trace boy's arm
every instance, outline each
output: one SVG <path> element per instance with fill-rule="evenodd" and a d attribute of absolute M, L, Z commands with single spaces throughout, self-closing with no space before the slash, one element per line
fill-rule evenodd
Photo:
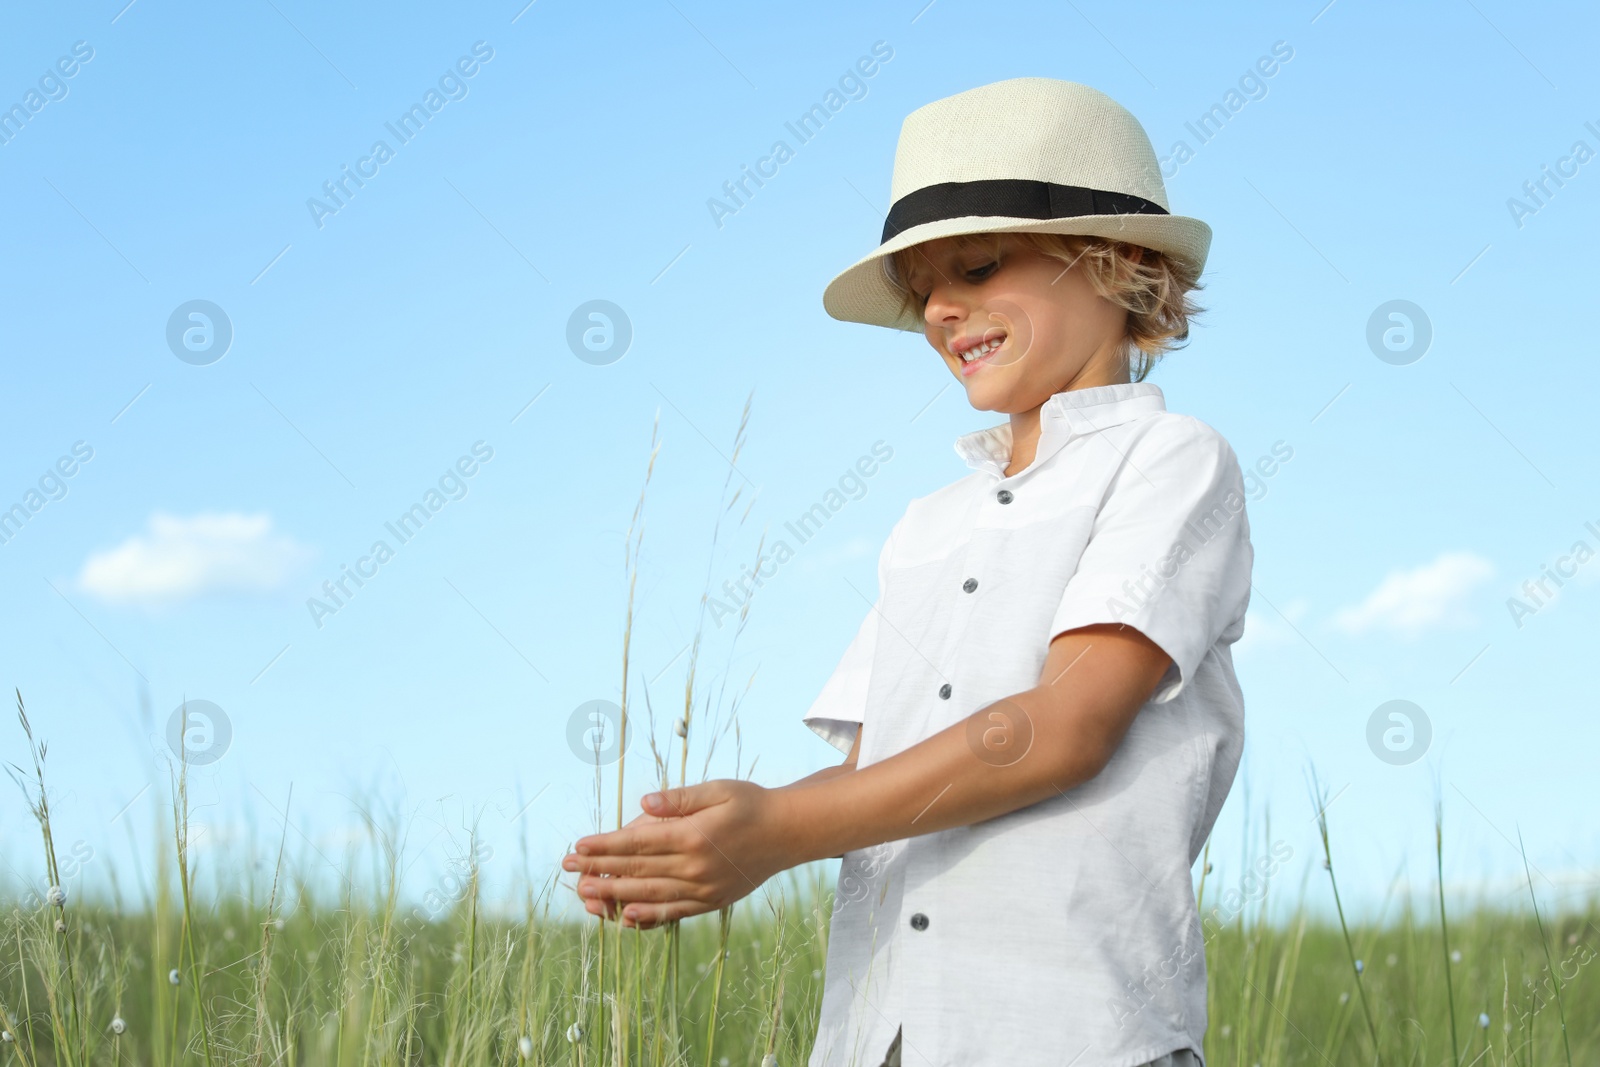
<path fill-rule="evenodd" d="M 863 728 L 858 725 L 856 738 L 847 757 L 841 764 L 824 768 L 792 783 L 774 788 L 781 790 L 786 790 L 820 784 L 856 770 L 860 751 Z M 843 852 L 828 858 L 842 858 Z"/>
<path fill-rule="evenodd" d="M 774 873 L 792 866 L 880 843 L 983 821 L 1058 795 L 1094 777 L 1108 763 L 1133 719 L 1169 668 L 1170 657 L 1145 635 L 1124 625 L 1085 626 L 1059 635 L 1052 641 L 1039 685 L 982 708 L 972 716 L 891 757 L 847 773 L 829 767 L 830 777 L 772 791 L 741 781 L 719 780 L 667 792 L 664 804 L 648 805 L 658 794 L 646 796 L 646 809 L 665 820 L 579 840 L 577 854 L 567 857 L 567 869 L 585 871 L 578 889 L 628 904 L 627 916 L 646 926 L 723 907 L 748 894 Z"/>
<path fill-rule="evenodd" d="M 968 718 L 899 753 L 820 788 L 798 791 L 781 799 L 791 855 L 800 863 L 849 850 L 992 819 L 1063 793 L 1095 777 L 1109 761 L 1132 722 L 1172 663 L 1156 643 L 1130 627 L 1106 624 L 1069 631 L 1053 640 L 1038 686 L 983 707 Z"/>

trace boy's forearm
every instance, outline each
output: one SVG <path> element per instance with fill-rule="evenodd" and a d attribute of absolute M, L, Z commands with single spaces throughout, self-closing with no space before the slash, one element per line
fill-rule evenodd
<path fill-rule="evenodd" d="M 775 789 L 786 790 L 814 785 L 854 771 L 856 767 L 855 763 L 847 762 L 842 764 L 829 766 L 786 785 L 774 787 Z"/>
<path fill-rule="evenodd" d="M 1037 749 L 1009 766 L 995 766 L 980 759 L 969 744 L 969 727 L 965 720 L 889 758 L 859 769 L 828 768 L 836 773 L 822 779 L 814 775 L 781 790 L 785 810 L 784 833 L 795 851 L 795 864 L 842 855 L 846 851 L 992 818 L 1040 800 L 1078 783 Z M 1030 692 L 1011 698 L 1036 721 L 1041 704 Z"/>
<path fill-rule="evenodd" d="M 853 849 L 983 821 L 1060 794 L 1094 777 L 1105 766 L 1162 673 L 1161 660 L 1105 637 L 1085 635 L 1074 642 L 1083 652 L 1073 657 L 1070 681 L 1042 685 L 984 707 L 972 716 L 882 761 L 779 793 L 781 832 L 791 845 L 796 864 L 836 856 Z"/>
<path fill-rule="evenodd" d="M 841 776 L 854 772 L 857 768 L 856 762 L 848 761 L 839 765 L 829 766 L 786 785 L 774 788 L 781 790 L 791 790 L 815 786 Z M 826 858 L 842 858 L 843 851 L 835 853 L 830 853 Z"/>

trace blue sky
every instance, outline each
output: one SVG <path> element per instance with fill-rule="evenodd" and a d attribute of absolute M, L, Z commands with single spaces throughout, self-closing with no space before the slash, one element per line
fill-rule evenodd
<path fill-rule="evenodd" d="M 1590 55 L 1596 15 L 1577 4 L 1277 5 L 815 4 L 778 9 L 677 0 L 609 8 L 549 1 L 350 10 L 275 0 L 227 7 L 116 0 L 7 13 L 0 39 L 0 106 L 22 105 L 0 145 L 5 227 L 0 506 L 25 508 L 0 547 L 0 662 L 49 744 L 59 833 L 88 850 L 84 885 L 136 880 L 132 855 L 166 801 L 165 724 L 182 700 L 210 700 L 227 716 L 226 754 L 193 772 L 201 838 L 218 859 L 277 841 L 292 784 L 290 850 L 311 866 L 338 860 L 360 831 L 357 803 L 401 811 L 412 825 L 412 889 L 425 890 L 478 811 L 491 887 L 507 885 L 522 841 L 540 878 L 592 819 L 593 774 L 567 744 L 575 710 L 620 695 L 626 537 L 660 422 L 638 565 L 630 701 L 648 684 L 662 738 L 678 711 L 702 587 L 738 579 L 761 538 L 820 500 L 876 446 L 891 453 L 752 601 L 744 629 L 707 622 L 697 680 L 724 713 L 738 696 L 740 772 L 775 785 L 838 759 L 800 721 L 862 619 L 880 545 L 907 502 L 967 473 L 950 442 L 999 418 L 970 408 L 922 339 L 829 319 L 822 286 L 877 242 L 901 119 L 926 102 L 1008 76 L 1056 76 L 1100 87 L 1138 115 L 1167 164 L 1173 210 L 1208 221 L 1215 235 L 1192 343 L 1154 371 L 1170 406 L 1221 429 L 1246 467 L 1277 454 L 1250 504 L 1257 593 L 1236 659 L 1248 706 L 1247 756 L 1212 849 L 1224 878 L 1275 839 L 1292 847 L 1295 886 L 1315 847 L 1303 773 L 1311 760 L 1328 788 L 1343 886 L 1374 908 L 1397 871 L 1427 885 L 1435 789 L 1443 798 L 1452 886 L 1515 901 L 1519 827 L 1550 903 L 1591 893 L 1600 846 L 1586 803 L 1599 736 L 1586 677 L 1600 610 L 1600 562 L 1572 555 L 1577 541 L 1600 551 L 1594 448 L 1593 238 L 1600 211 L 1600 116 Z M 1422 758 L 1396 766 L 1368 747 L 1368 720 L 1391 699 L 1421 707 L 1432 734 Z M 1393 300 L 1420 308 L 1432 337 L 1423 356 L 1378 358 L 1368 325 Z M 580 359 L 568 337 L 594 300 L 619 308 L 630 339 L 621 357 Z M 0 809 L 0 847 L 11 881 L 33 876 L 35 839 L 16 795 Z M 781 139 L 793 155 L 731 214 L 710 204 Z M 824 129 L 801 145 L 786 130 L 878 49 Z M 1507 601 L 1551 567 L 1572 574 L 1533 607 L 1514 618 Z M 307 607 L 349 568 L 366 573 L 329 612 Z M 1203 143 L 1189 126 L 1217 103 L 1237 110 Z M 421 502 L 429 518 L 401 541 L 387 527 Z M 648 755 L 630 745 L 629 817 Z M 733 733 L 721 739 L 711 773 L 734 773 Z M 729 474 L 742 408 L 753 396 L 744 446 Z M 741 493 L 710 546 L 726 486 Z M 20 733 L 5 731 L 0 756 L 22 761 Z M 427 124 L 391 130 L 420 102 Z M 1272 77 L 1249 76 L 1277 48 Z"/>

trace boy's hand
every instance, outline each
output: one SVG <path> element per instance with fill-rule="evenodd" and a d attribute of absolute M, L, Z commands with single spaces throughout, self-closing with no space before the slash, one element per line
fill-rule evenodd
<path fill-rule="evenodd" d="M 753 891 L 770 876 L 798 862 L 787 855 L 783 822 L 787 810 L 783 793 L 740 780 L 715 780 L 642 798 L 646 814 L 620 830 L 581 838 L 562 863 L 565 870 L 582 872 L 577 887 L 588 908 L 593 901 L 610 911 L 621 905 L 624 925 L 644 928 L 726 907 Z"/>

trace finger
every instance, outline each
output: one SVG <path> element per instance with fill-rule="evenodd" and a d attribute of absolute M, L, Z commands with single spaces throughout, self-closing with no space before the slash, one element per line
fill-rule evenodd
<path fill-rule="evenodd" d="M 575 893 L 582 901 L 599 900 L 618 900 L 616 887 L 620 879 L 595 875 L 597 876 L 581 876 L 575 887 Z"/>
<path fill-rule="evenodd" d="M 585 892 L 584 880 L 580 878 L 578 882 L 570 887 L 581 904 L 589 914 L 605 917 L 615 918 L 622 904 L 614 898 L 607 898 L 597 895 L 591 895 Z M 595 878 L 595 882 L 606 882 L 611 880 Z"/>
<path fill-rule="evenodd" d="M 620 911 L 626 902 L 613 899 L 606 899 L 580 896 L 579 902 L 587 913 L 596 917 L 616 919 L 620 917 Z"/>
<path fill-rule="evenodd" d="M 657 902 L 669 902 L 697 894 L 701 888 L 693 883 L 671 878 L 594 878 L 583 884 L 580 891 L 585 900 L 630 902 L 634 901 Z"/>
<path fill-rule="evenodd" d="M 683 856 L 675 854 L 660 855 L 592 856 L 572 856 L 563 862 L 564 869 L 578 873 L 583 877 L 616 876 L 648 877 L 677 875 Z"/>
<path fill-rule="evenodd" d="M 641 798 L 641 805 L 645 811 L 653 815 L 666 817 L 687 815 L 722 801 L 726 796 L 726 791 L 716 780 L 691 786 L 673 788 L 658 792 L 647 794 Z"/>
<path fill-rule="evenodd" d="M 629 904 L 623 911 L 622 922 L 625 927 L 637 927 L 641 929 L 651 929 L 675 920 L 716 910 L 718 905 L 692 900 L 681 900 L 660 904 L 649 904 L 637 903 Z"/>
<path fill-rule="evenodd" d="M 573 854 L 580 857 L 598 855 L 638 855 L 657 854 L 673 851 L 679 828 L 671 821 L 655 821 L 629 825 L 619 830 L 583 837 L 575 842 Z"/>

